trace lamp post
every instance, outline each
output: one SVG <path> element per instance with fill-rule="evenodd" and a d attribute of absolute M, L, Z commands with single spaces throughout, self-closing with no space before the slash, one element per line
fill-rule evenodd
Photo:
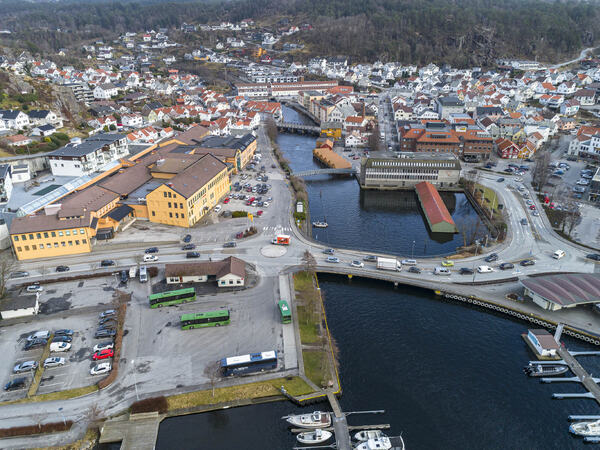
<path fill-rule="evenodd" d="M 66 427 L 66 420 L 63 413 L 62 414 L 63 408 L 64 407 L 60 407 L 59 409 L 58 407 L 58 410 L 61 415 L 63 422 L 63 423 Z"/>
<path fill-rule="evenodd" d="M 132 362 L 133 366 L 134 384 L 136 394 L 136 398 L 138 402 L 139 400 L 139 395 L 137 387 L 136 371 L 135 366 L 135 362 L 133 359 Z"/>
<path fill-rule="evenodd" d="M 476 282 L 475 281 L 476 269 L 475 271 L 476 258 L 480 244 L 479 240 L 477 240 L 475 241 L 476 249 L 475 254 L 475 258 L 473 262 L 472 271 L 473 269 L 473 274 L 472 283 Z"/>
<path fill-rule="evenodd" d="M 411 258 L 414 259 L 414 250 L 416 242 L 417 241 L 413 240 L 412 245 Z"/>

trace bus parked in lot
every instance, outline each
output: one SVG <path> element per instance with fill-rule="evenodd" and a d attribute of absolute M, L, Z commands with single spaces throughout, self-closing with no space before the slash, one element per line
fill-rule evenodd
<path fill-rule="evenodd" d="M 280 300 L 278 303 L 278 307 L 280 312 L 281 318 L 283 324 L 291 323 L 292 319 L 291 311 L 289 306 L 287 302 L 284 300 Z"/>
<path fill-rule="evenodd" d="M 150 295 L 149 298 L 150 307 L 152 308 L 175 305 L 196 300 L 196 294 L 194 288 L 186 288 L 177 290 L 164 292 Z"/>
<path fill-rule="evenodd" d="M 275 369 L 277 366 L 277 351 L 273 350 L 274 351 L 261 352 L 225 358 L 220 361 L 222 376 L 228 376 L 239 375 L 256 372 Z"/>
<path fill-rule="evenodd" d="M 208 327 L 226 325 L 230 324 L 230 315 L 229 310 L 225 309 L 220 310 L 210 311 L 201 313 L 183 314 L 181 317 L 181 326 L 184 330 L 204 327 Z"/>

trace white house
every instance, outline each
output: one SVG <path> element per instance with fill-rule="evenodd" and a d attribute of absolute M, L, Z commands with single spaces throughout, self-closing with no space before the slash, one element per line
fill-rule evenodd
<path fill-rule="evenodd" d="M 593 89 L 581 89 L 574 94 L 574 99 L 578 101 L 581 106 L 593 106 L 595 103 L 595 99 L 596 91 Z"/>
<path fill-rule="evenodd" d="M 344 143 L 345 147 L 361 147 L 365 146 L 367 142 L 367 138 L 363 137 L 361 134 L 356 131 L 352 132 L 346 136 Z"/>
<path fill-rule="evenodd" d="M 6 203 L 10 200 L 12 192 L 13 187 L 12 174 L 12 167 L 8 164 L 0 164 L 0 204 Z"/>
<path fill-rule="evenodd" d="M 137 128 L 142 126 L 143 124 L 143 117 L 139 114 L 123 114 L 121 117 L 121 124 L 124 126 L 133 128 Z"/>
<path fill-rule="evenodd" d="M 579 110 L 579 103 L 576 99 L 572 99 L 563 103 L 560 107 L 560 113 L 565 116 L 572 116 L 576 115 Z"/>
<path fill-rule="evenodd" d="M 29 116 L 23 112 L 19 110 L 0 110 L 0 118 L 4 123 L 4 128 L 11 130 L 20 130 L 25 128 L 30 125 Z"/>
<path fill-rule="evenodd" d="M 118 89 L 114 84 L 110 83 L 106 83 L 97 86 L 94 88 L 93 93 L 95 99 L 104 100 L 110 99 L 118 94 Z"/>
<path fill-rule="evenodd" d="M 31 133 L 32 136 L 40 136 L 44 137 L 49 136 L 56 132 L 56 130 L 54 126 L 50 124 L 44 124 L 46 125 L 41 125 L 34 128 Z"/>
<path fill-rule="evenodd" d="M 61 128 L 63 125 L 62 117 L 59 116 L 52 111 L 48 110 L 32 110 L 28 112 L 30 124 L 32 126 L 37 126 L 49 124 L 53 125 L 57 128 Z"/>
<path fill-rule="evenodd" d="M 245 265 L 244 261 L 235 257 L 229 257 L 221 261 L 201 262 L 177 264 L 166 264 L 165 269 L 165 276 L 168 284 L 176 284 L 206 282 L 212 279 L 216 280 L 218 287 L 244 287 L 246 274 Z"/>
<path fill-rule="evenodd" d="M 543 329 L 529 329 L 527 335 L 527 339 L 531 344 L 539 355 L 547 357 L 556 357 L 559 346 L 552 335 L 547 330 Z"/>
<path fill-rule="evenodd" d="M 48 155 L 50 165 L 53 175 L 58 176 L 81 176 L 93 172 L 98 171 L 107 164 L 127 156 L 129 152 L 127 139 L 125 135 L 113 133 L 100 133 L 87 139 L 80 143 L 70 143 L 63 147 L 56 150 Z"/>
<path fill-rule="evenodd" d="M 0 313 L 3 320 L 14 318 L 30 316 L 38 314 L 39 310 L 39 300 L 38 302 L 39 293 L 9 298 L 2 301 Z"/>
<path fill-rule="evenodd" d="M 18 183 L 27 181 L 31 179 L 30 169 L 28 164 L 17 164 L 12 166 L 12 183 Z"/>

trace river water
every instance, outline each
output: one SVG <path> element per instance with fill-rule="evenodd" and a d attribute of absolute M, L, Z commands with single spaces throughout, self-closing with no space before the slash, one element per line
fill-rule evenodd
<path fill-rule="evenodd" d="M 408 449 L 561 449 L 584 448 L 582 441 L 568 434 L 568 414 L 600 414 L 600 409 L 592 399 L 551 400 L 552 392 L 585 392 L 578 384 L 543 384 L 522 374 L 522 368 L 532 357 L 520 334 L 527 330 L 527 324 L 454 303 L 439 300 L 428 291 L 402 286 L 394 289 L 390 283 L 321 275 L 320 284 L 324 296 L 330 330 L 339 347 L 340 375 L 343 391 L 340 403 L 343 411 L 386 410 L 384 415 L 350 415 L 349 424 L 388 423 L 393 427 L 386 434 L 394 436 L 402 434 Z M 335 245 L 410 254 L 413 240 L 418 239 L 414 254 L 430 254 L 455 250 L 458 240 L 456 236 L 445 242 L 430 239 L 420 213 L 393 203 L 389 194 L 362 197 L 354 180 L 342 181 L 323 177 L 307 182 L 313 221 L 325 210 L 330 227 L 317 238 Z M 301 409 L 288 402 L 273 403 L 168 419 L 161 424 L 156 448 L 160 450 L 175 449 L 290 449 L 297 443 L 281 418 L 285 414 L 329 408 L 325 403 Z M 279 143 L 295 169 L 317 166 L 312 160 L 310 137 L 280 134 Z M 473 214 L 457 194 L 452 210 L 454 219 Z M 580 361 L 590 373 L 600 374 L 600 357 L 581 357 Z M 591 349 L 586 344 L 563 337 L 563 341 L 572 350 Z"/>

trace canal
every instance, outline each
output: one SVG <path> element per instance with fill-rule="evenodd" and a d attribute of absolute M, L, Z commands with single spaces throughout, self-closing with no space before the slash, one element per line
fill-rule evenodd
<path fill-rule="evenodd" d="M 313 237 L 321 242 L 334 246 L 375 252 L 392 253 L 403 256 L 428 256 L 453 254 L 458 247 L 472 242 L 474 237 L 482 238 L 486 233 L 486 228 L 463 193 L 442 192 L 441 195 L 460 232 L 456 234 L 435 234 L 430 232 L 414 192 L 400 191 L 391 192 L 373 191 L 361 191 L 355 178 L 320 175 L 306 178 L 306 184 L 312 221 L 327 221 L 330 227 L 323 229 L 313 229 Z M 280 133 L 276 140 L 294 172 L 323 167 L 311 156 L 315 145 L 315 138 L 311 136 Z M 309 120 L 292 109 L 284 107 L 285 121 L 305 123 Z"/>
<path fill-rule="evenodd" d="M 543 384 L 522 374 L 522 368 L 532 356 L 520 335 L 528 325 L 457 304 L 440 301 L 427 291 L 404 287 L 395 289 L 388 283 L 322 275 L 320 285 L 325 295 L 329 327 L 339 346 L 340 374 L 343 392 L 340 402 L 345 411 L 385 409 L 385 415 L 349 417 L 349 424 L 390 423 L 389 435 L 403 435 L 408 449 L 560 449 L 583 448 L 582 441 L 568 435 L 568 414 L 599 414 L 599 408 L 593 400 L 551 400 L 552 392 L 580 392 L 584 389 L 574 384 Z M 161 424 L 157 449 L 290 449 L 296 443 L 281 417 L 290 413 L 328 408 L 326 403 L 300 409 L 288 402 L 274 403 L 169 419 Z M 600 357 L 579 357 L 582 363 L 590 373 L 600 373 Z M 583 343 L 565 337 L 564 341 L 570 349 L 590 349 Z"/>

